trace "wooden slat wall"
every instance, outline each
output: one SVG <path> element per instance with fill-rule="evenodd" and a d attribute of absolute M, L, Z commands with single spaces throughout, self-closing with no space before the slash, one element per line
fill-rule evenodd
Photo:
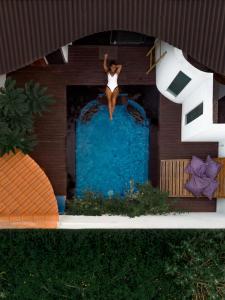
<path fill-rule="evenodd" d="M 222 166 L 222 167 L 217 178 L 217 179 L 219 183 L 219 187 L 215 194 L 215 197 L 220 198 L 225 198 L 225 158 L 216 158 L 215 160 L 219 162 Z"/>
<path fill-rule="evenodd" d="M 169 159 L 180 159 L 182 158 L 187 159 L 192 157 L 193 154 L 203 159 L 205 159 L 208 154 L 212 157 L 218 157 L 218 143 L 214 142 L 181 142 L 181 124 L 182 108 L 181 104 L 177 104 L 167 99 L 161 95 L 160 98 L 159 115 L 159 121 L 160 125 L 159 132 L 160 156 L 160 160 Z"/>
<path fill-rule="evenodd" d="M 41 117 L 37 117 L 35 125 L 35 133 L 37 136 L 38 144 L 35 148 L 34 152 L 31 153 L 31 157 L 35 160 L 46 173 L 52 183 L 55 193 L 59 195 L 66 195 L 66 133 L 67 129 L 66 116 L 66 91 L 62 74 L 58 74 L 50 71 L 48 67 L 39 68 L 31 67 L 29 69 L 16 72 L 12 74 L 12 77 L 16 79 L 18 84 L 22 86 L 25 82 L 32 79 L 40 83 L 40 84 L 48 87 L 48 93 L 54 96 L 56 100 L 55 104 L 52 105 L 49 112 L 45 112 Z"/>
<path fill-rule="evenodd" d="M 35 160 L 44 170 L 52 183 L 55 193 L 65 195 L 67 191 L 67 177 L 66 154 L 67 118 L 67 108 L 66 89 L 67 85 L 102 85 L 106 84 L 106 77 L 102 69 L 102 61 L 99 60 L 99 46 L 71 46 L 69 49 L 69 63 L 65 65 L 31 66 L 14 72 L 8 75 L 17 80 L 18 85 L 22 85 L 27 81 L 32 79 L 47 87 L 50 94 L 52 94 L 57 100 L 55 104 L 51 106 L 50 112 L 44 113 L 42 117 L 37 119 L 35 132 L 37 135 L 39 143 L 31 155 Z M 118 61 L 124 64 L 124 68 L 119 81 L 120 84 L 129 85 L 139 84 L 144 85 L 155 84 L 155 74 L 153 71 L 150 77 L 145 74 L 148 67 L 148 60 L 145 55 L 149 49 L 148 47 L 124 47 L 118 48 Z"/>
<path fill-rule="evenodd" d="M 181 142 L 181 111 L 182 107 L 180 104 L 176 104 L 170 101 L 161 95 L 160 97 L 159 110 L 159 131 L 158 135 L 159 153 L 159 160 L 190 159 L 194 154 L 204 160 L 208 154 L 212 157 L 218 157 L 218 144 L 211 142 Z M 185 193 L 185 197 L 180 197 L 176 205 L 177 207 L 191 211 L 198 211 L 202 212 L 209 211 L 216 211 L 216 200 L 209 200 L 206 198 L 198 198 L 188 197 Z M 182 182 L 179 182 L 179 189 L 182 190 Z M 161 171 L 165 172 L 165 169 L 161 170 Z M 160 162 L 159 167 L 160 169 Z"/>
<path fill-rule="evenodd" d="M 1 35 L 0 52 L 0 73 L 4 74 L 23 66 L 73 41 L 95 33 L 113 30 L 121 30 L 141 33 L 164 40 L 187 53 L 198 61 L 221 74 L 225 74 L 225 62 L 224 58 L 225 48 L 224 38 L 225 34 L 224 20 L 225 0 L 191 0 L 114 0 L 44 0 L 34 1 L 18 0 L 14 1 L 0 0 Z"/>
<path fill-rule="evenodd" d="M 104 73 L 102 73 L 98 47 L 92 46 L 71 46 L 69 52 L 69 64 L 57 66 L 55 65 L 43 67 L 31 66 L 9 74 L 17 79 L 18 83 L 22 85 L 28 80 L 33 79 L 49 87 L 49 92 L 55 96 L 57 101 L 52 107 L 50 112 L 43 115 L 36 123 L 36 132 L 38 136 L 39 143 L 32 155 L 32 156 L 40 165 L 45 171 L 53 185 L 55 193 L 60 194 L 65 194 L 67 184 L 66 179 L 67 175 L 66 168 L 66 137 L 67 133 L 66 114 L 66 85 L 103 85 L 106 81 Z M 217 157 L 218 147 L 217 143 L 183 143 L 180 141 L 181 113 L 181 106 L 170 101 L 161 96 L 159 106 L 159 123 L 157 134 L 158 144 L 155 150 L 158 154 L 158 162 L 153 161 L 157 170 L 151 169 L 151 173 L 155 172 L 159 173 L 160 166 L 159 164 L 160 160 L 171 159 L 191 158 L 193 154 L 198 156 L 204 158 L 209 154 L 213 157 Z M 155 84 L 155 72 L 151 73 L 150 77 L 145 75 L 145 59 L 144 55 L 148 49 L 143 47 L 119 47 L 118 61 L 126 64 L 120 79 L 120 84 L 129 85 L 139 84 L 144 85 Z M 216 207 L 216 202 L 205 199 L 198 200 L 192 198 L 184 197 L 179 200 L 179 206 L 186 208 L 190 211 L 215 211 Z M 148 68 L 148 60 L 146 60 L 146 65 Z"/>
<path fill-rule="evenodd" d="M 189 180 L 191 176 L 184 171 L 186 167 L 190 161 L 190 159 L 176 159 L 174 160 L 161 160 L 160 169 L 160 187 L 161 191 L 168 192 L 170 197 L 195 197 L 194 195 L 185 189 L 184 184 Z M 216 158 L 214 159 L 223 165 L 218 175 L 217 179 L 219 183 L 219 186 L 217 190 L 214 195 L 215 198 L 225 198 L 225 158 Z"/>

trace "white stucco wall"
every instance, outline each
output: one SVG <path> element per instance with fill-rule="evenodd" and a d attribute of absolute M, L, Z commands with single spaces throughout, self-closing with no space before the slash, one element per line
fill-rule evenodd
<path fill-rule="evenodd" d="M 61 51 L 63 55 L 63 60 L 64 58 L 65 63 L 68 63 L 68 45 L 64 45 L 66 46 L 61 47 Z"/>
<path fill-rule="evenodd" d="M 192 90 L 188 96 L 184 100 L 182 107 L 182 141 L 187 141 L 191 139 L 192 141 L 196 140 L 197 142 L 201 138 L 203 133 L 208 131 L 213 122 L 213 100 L 212 102 L 213 96 L 213 76 L 211 73 L 211 78 L 208 78 L 200 82 L 199 86 Z M 203 103 L 203 114 L 189 124 L 186 124 L 186 114 L 190 112 L 193 109 L 201 103 Z"/>
<path fill-rule="evenodd" d="M 181 139 L 183 141 L 191 142 L 192 141 L 218 141 L 225 140 L 225 124 L 213 124 L 213 73 L 201 71 L 190 64 L 185 58 L 181 50 L 174 47 L 165 42 L 161 42 L 161 53 L 168 52 L 156 66 L 156 85 L 160 92 L 168 99 L 174 102 L 182 105 Z M 171 93 L 166 90 L 180 70 L 192 79 L 191 80 L 179 95 L 175 97 Z M 189 124 L 185 124 L 186 118 L 186 114 L 201 103 L 203 103 L 203 114 Z M 220 87 L 220 95 L 222 95 L 224 91 L 224 87 Z M 156 52 L 156 60 L 159 56 L 159 46 Z"/>
<path fill-rule="evenodd" d="M 72 42 L 68 44 L 62 47 L 61 46 L 61 50 L 63 57 L 63 58 L 66 64 L 67 62 L 68 64 L 68 53 L 69 49 L 68 49 L 71 44 L 72 46 Z"/>
<path fill-rule="evenodd" d="M 188 95 L 192 92 L 206 79 L 212 78 L 212 73 L 208 73 L 201 71 L 197 69 L 193 66 L 185 59 L 181 50 L 172 46 L 169 44 L 161 41 L 161 53 L 167 52 L 163 59 L 157 64 L 156 69 L 156 83 L 157 87 L 162 94 L 167 98 L 176 103 L 183 103 L 186 99 Z M 168 87 L 179 72 L 180 70 L 192 79 L 179 95 L 175 97 L 169 92 L 167 90 Z M 156 58 L 160 57 L 159 47 L 157 47 Z"/>

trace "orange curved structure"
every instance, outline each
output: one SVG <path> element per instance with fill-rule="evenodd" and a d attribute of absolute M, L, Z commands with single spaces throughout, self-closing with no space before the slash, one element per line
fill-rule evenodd
<path fill-rule="evenodd" d="M 44 172 L 30 156 L 17 151 L 16 154 L 11 153 L 7 154 L 0 158 L 0 228 L 57 228 L 59 218 L 58 213 L 57 202 L 55 198 L 54 192 L 49 180 Z"/>

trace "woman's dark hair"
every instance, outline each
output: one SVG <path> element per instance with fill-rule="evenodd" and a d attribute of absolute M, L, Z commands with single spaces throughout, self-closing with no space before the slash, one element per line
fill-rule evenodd
<path fill-rule="evenodd" d="M 110 68 L 112 65 L 116 65 L 116 61 L 114 60 L 110 60 L 109 64 Z"/>

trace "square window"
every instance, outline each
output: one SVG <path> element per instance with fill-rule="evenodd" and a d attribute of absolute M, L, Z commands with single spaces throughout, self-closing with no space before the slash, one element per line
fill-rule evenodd
<path fill-rule="evenodd" d="M 189 124 L 190 123 L 196 119 L 203 114 L 203 102 L 197 106 L 193 109 L 187 114 L 186 115 L 186 124 Z"/>
<path fill-rule="evenodd" d="M 176 75 L 176 76 L 172 82 L 167 89 L 171 94 L 175 96 L 175 97 L 179 95 L 181 91 L 182 91 L 191 80 L 191 78 L 189 77 L 181 71 Z"/>

